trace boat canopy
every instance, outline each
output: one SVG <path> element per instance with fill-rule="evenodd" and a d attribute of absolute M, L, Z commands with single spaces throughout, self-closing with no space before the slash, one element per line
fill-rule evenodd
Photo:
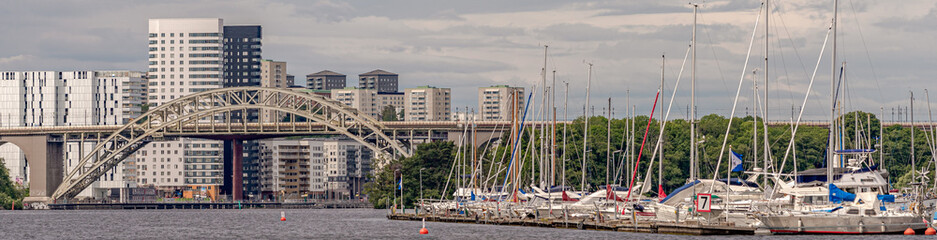
<path fill-rule="evenodd" d="M 841 203 L 844 201 L 854 201 L 856 196 L 855 194 L 844 191 L 840 189 L 834 184 L 830 184 L 829 191 L 829 198 L 830 202 L 837 203 Z"/>
<path fill-rule="evenodd" d="M 729 179 L 717 179 L 718 182 L 729 183 L 727 184 L 738 186 L 742 186 L 758 188 L 759 186 L 758 184 L 753 182 L 749 181 L 742 180 L 738 178 L 733 178 Z"/>
<path fill-rule="evenodd" d="M 843 149 L 841 150 L 836 150 L 835 153 L 838 154 L 858 154 L 869 153 L 873 153 L 877 151 L 876 149 Z"/>

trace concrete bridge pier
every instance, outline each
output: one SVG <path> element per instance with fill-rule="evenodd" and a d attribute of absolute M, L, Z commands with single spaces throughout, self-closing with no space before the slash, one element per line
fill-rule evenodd
<path fill-rule="evenodd" d="M 39 204 L 50 203 L 54 200 L 51 197 L 53 193 L 59 186 L 62 182 L 64 177 L 64 143 L 60 141 L 52 141 L 48 135 L 25 135 L 23 136 L 4 136 L 0 137 L 0 142 L 4 142 L 16 145 L 24 153 L 29 170 L 28 182 L 29 188 L 29 196 L 24 199 L 25 203 L 30 204 L 37 203 Z"/>

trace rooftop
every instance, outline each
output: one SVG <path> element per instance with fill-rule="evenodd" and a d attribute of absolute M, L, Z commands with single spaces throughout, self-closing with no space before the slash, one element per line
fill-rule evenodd
<path fill-rule="evenodd" d="M 307 77 L 312 76 L 346 76 L 346 75 L 332 71 L 328 70 L 324 70 L 319 72 L 306 75 Z"/>
<path fill-rule="evenodd" d="M 359 76 L 374 75 L 396 75 L 398 74 L 394 73 L 379 69 L 378 69 L 365 73 L 359 74 Z"/>

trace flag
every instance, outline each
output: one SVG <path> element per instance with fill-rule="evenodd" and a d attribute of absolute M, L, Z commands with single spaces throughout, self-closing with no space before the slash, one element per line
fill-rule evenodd
<path fill-rule="evenodd" d="M 732 152 L 730 164 L 733 166 L 731 170 L 733 172 L 739 172 L 744 171 L 743 166 L 742 155 L 730 150 L 731 154 Z"/>
<path fill-rule="evenodd" d="M 403 187 L 402 182 L 402 176 L 398 183 L 398 190 L 402 190 L 402 185 Z"/>
<path fill-rule="evenodd" d="M 476 194 L 475 196 L 474 191 L 472 191 L 470 192 L 471 196 L 470 194 L 470 199 L 471 201 L 475 201 L 476 199 Z"/>
<path fill-rule="evenodd" d="M 662 185 L 659 184 L 658 189 L 658 195 L 659 201 L 662 200 L 667 197 L 667 194 L 665 193 L 663 188 Z"/>

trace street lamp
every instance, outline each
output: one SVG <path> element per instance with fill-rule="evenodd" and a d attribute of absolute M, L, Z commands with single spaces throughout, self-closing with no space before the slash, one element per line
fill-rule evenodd
<path fill-rule="evenodd" d="M 421 209 L 423 208 L 424 204 L 423 190 L 423 186 L 422 171 L 426 169 L 425 168 L 421 168 L 419 169 L 420 179 L 420 197 Z"/>

